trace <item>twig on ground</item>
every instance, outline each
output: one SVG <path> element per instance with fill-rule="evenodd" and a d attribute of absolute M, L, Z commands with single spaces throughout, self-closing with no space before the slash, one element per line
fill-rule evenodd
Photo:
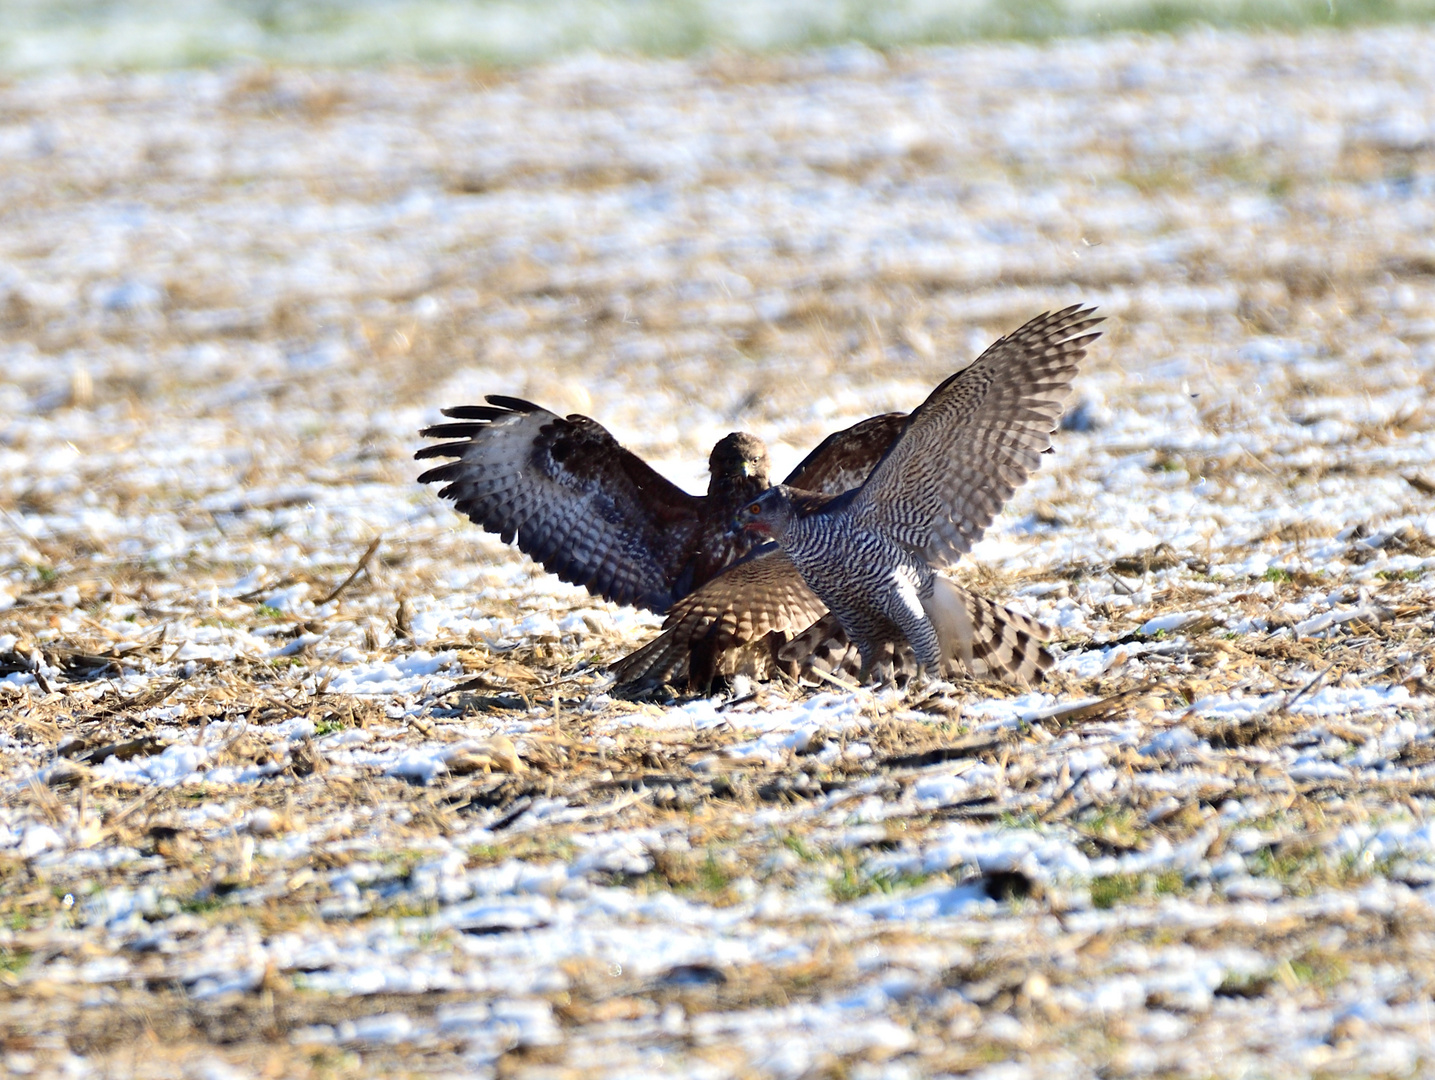
<path fill-rule="evenodd" d="M 318 602 L 317 606 L 321 607 L 336 599 L 348 588 L 367 567 L 370 561 L 378 549 L 383 538 L 382 533 L 372 540 L 350 574 L 329 593 Z"/>
<path fill-rule="evenodd" d="M 1303 697 L 1314 690 L 1324 679 L 1334 667 L 1336 663 L 1332 663 L 1320 672 L 1302 687 L 1287 698 L 1278 709 L 1278 713 L 1288 711 Z"/>

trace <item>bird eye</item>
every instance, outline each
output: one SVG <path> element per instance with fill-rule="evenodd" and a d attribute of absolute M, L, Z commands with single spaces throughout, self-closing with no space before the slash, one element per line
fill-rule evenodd
<path fill-rule="evenodd" d="M 760 503 L 755 502 L 747 508 L 748 514 L 756 515 L 760 513 L 762 509 Z"/>

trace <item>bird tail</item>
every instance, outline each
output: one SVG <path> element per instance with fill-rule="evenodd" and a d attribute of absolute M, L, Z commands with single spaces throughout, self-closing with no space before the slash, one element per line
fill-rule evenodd
<path fill-rule="evenodd" d="M 944 660 L 943 668 L 952 673 L 964 669 L 975 678 L 1027 685 L 1034 684 L 1053 663 L 1053 657 L 1041 644 L 1052 637 L 1051 630 L 1037 621 L 963 588 L 944 576 L 937 574 L 931 595 L 921 599 L 925 613 L 938 632 Z"/>
<path fill-rule="evenodd" d="M 790 676 L 810 682 L 821 679 L 823 675 L 836 675 L 855 680 L 861 670 L 862 658 L 857 645 L 851 642 L 836 615 L 829 612 L 803 631 L 778 648 L 776 655 L 778 663 Z M 890 669 L 891 677 L 913 675 L 916 669 L 911 648 L 904 642 L 887 641 L 882 643 L 874 660 L 873 672 L 884 678 Z"/>
<path fill-rule="evenodd" d="M 938 574 L 933 596 L 923 602 L 926 613 L 938 629 L 947 673 L 967 672 L 977 678 L 1031 686 L 1053 665 L 1053 656 L 1040 644 L 1053 636 L 1049 628 L 1021 614 L 967 590 Z M 777 650 L 777 659 L 798 677 L 810 679 L 826 674 L 855 677 L 861 669 L 861 655 L 855 644 L 851 643 L 835 615 L 829 613 Z M 910 645 L 903 641 L 883 642 L 875 659 L 875 672 L 891 671 L 893 677 L 914 675 L 917 661 Z"/>
<path fill-rule="evenodd" d="M 675 634 L 663 633 L 644 646 L 621 658 L 609 667 L 615 678 L 615 691 L 622 697 L 640 696 L 655 691 L 666 683 L 687 682 L 689 657 L 686 643 Z"/>
<path fill-rule="evenodd" d="M 664 632 L 647 644 L 614 662 L 609 668 L 615 677 L 613 693 L 622 698 L 640 698 L 653 694 L 665 685 L 700 692 L 710 690 L 715 680 L 741 674 L 764 680 L 770 679 L 781 673 L 796 678 L 797 666 L 782 661 L 778 655 L 791 636 L 788 632 L 772 632 L 754 641 L 735 645 L 721 636 L 694 634 L 690 639 L 674 632 Z"/>

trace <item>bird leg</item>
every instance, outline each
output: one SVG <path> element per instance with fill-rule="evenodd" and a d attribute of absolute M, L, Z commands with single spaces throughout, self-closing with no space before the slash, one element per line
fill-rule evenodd
<path fill-rule="evenodd" d="M 873 690 L 879 690 L 898 687 L 898 661 L 894 650 L 889 657 L 886 647 L 888 642 L 880 639 L 864 643 L 859 649 L 864 659 L 858 678 L 859 685 L 870 685 Z"/>
<path fill-rule="evenodd" d="M 857 677 L 858 684 L 864 686 L 871 685 L 873 689 L 881 689 L 896 683 L 896 670 L 895 657 L 890 665 L 883 665 L 885 649 L 887 638 L 876 636 L 858 636 L 849 633 L 860 652 L 861 664 Z M 873 677 L 878 671 L 882 676 L 874 681 Z"/>
<path fill-rule="evenodd" d="M 917 585 L 904 574 L 894 574 L 894 589 L 888 594 L 884 613 L 911 645 L 914 651 L 919 676 L 928 671 L 935 677 L 941 676 L 942 650 L 939 632 L 929 617 Z"/>
<path fill-rule="evenodd" d="M 856 682 L 860 686 L 866 686 L 876 661 L 876 648 L 870 641 L 859 642 L 859 652 L 862 658 Z"/>

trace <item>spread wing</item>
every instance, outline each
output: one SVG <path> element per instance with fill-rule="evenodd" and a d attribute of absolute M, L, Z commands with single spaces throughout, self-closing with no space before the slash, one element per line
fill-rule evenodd
<path fill-rule="evenodd" d="M 909 414 L 894 412 L 871 417 L 829 436 L 808 455 L 783 482 L 791 487 L 837 495 L 860 485 L 903 430 Z"/>
<path fill-rule="evenodd" d="M 827 612 L 826 606 L 808 587 L 788 557 L 774 544 L 767 544 L 674 605 L 659 637 L 611 666 L 618 684 L 631 691 L 651 690 L 667 682 L 688 663 L 689 681 L 696 686 L 707 685 L 724 653 L 774 633 L 803 631 Z"/>
<path fill-rule="evenodd" d="M 944 381 L 912 415 L 906 427 L 854 497 L 851 512 L 934 564 L 953 563 L 973 546 L 1015 489 L 1038 467 L 1071 389 L 1078 363 L 1099 333 L 1085 332 L 1102 320 L 1090 317 L 1094 309 L 1074 306 L 1041 315 L 992 345 L 974 363 Z"/>
<path fill-rule="evenodd" d="M 563 418 L 521 399 L 490 394 L 487 405 L 443 409 L 445 415 L 464 422 L 434 425 L 421 431 L 424 436 L 455 441 L 425 446 L 414 457 L 457 459 L 422 473 L 420 483 L 446 483 L 439 493 L 473 521 L 518 547 L 560 578 L 614 602 L 664 611 L 691 587 L 689 562 L 701 523 L 703 500 L 678 488 L 621 445 L 597 422 L 576 414 Z"/>

